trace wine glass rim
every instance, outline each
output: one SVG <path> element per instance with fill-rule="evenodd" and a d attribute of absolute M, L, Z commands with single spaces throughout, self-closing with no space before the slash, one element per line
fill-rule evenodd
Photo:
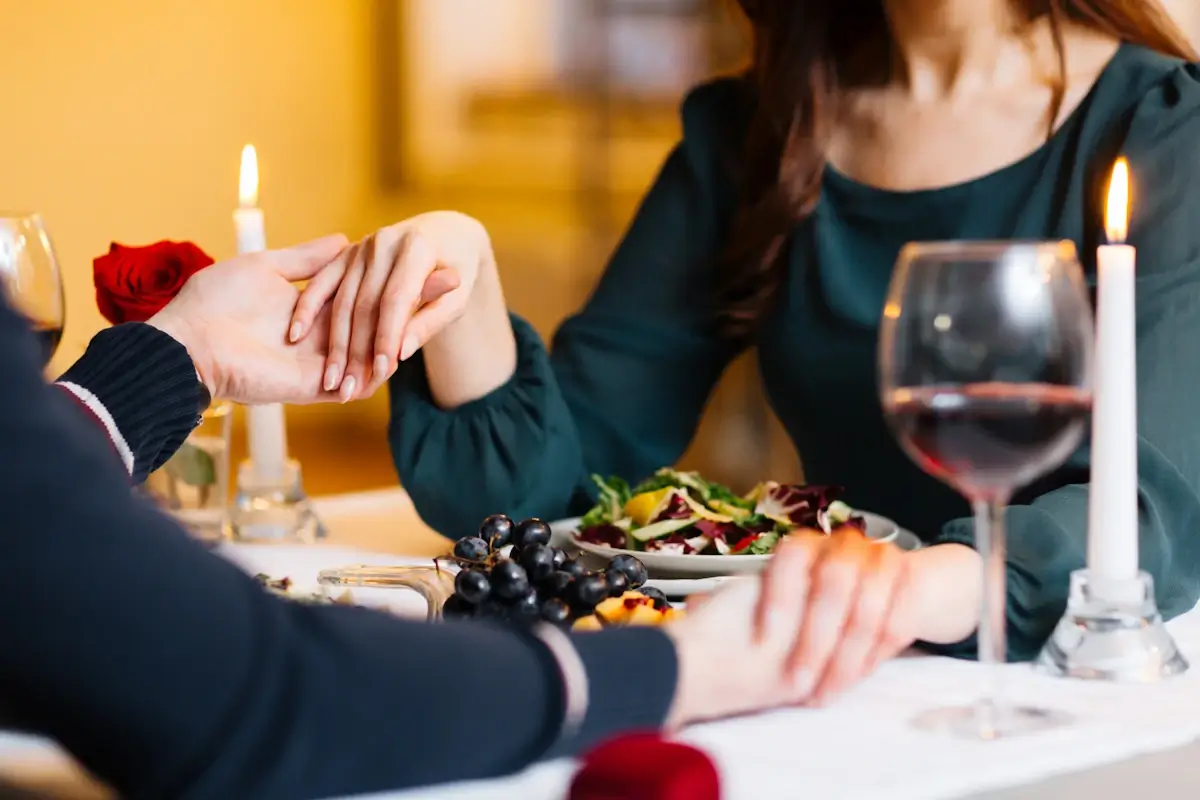
<path fill-rule="evenodd" d="M 7 210 L 0 207 L 0 221 L 18 221 L 23 222 L 28 221 L 40 225 L 44 224 L 43 215 L 39 212 L 12 210 Z"/>
<path fill-rule="evenodd" d="M 957 240 L 908 242 L 903 248 L 902 255 L 908 259 L 919 257 L 985 257 L 1008 253 L 1034 253 L 1050 251 L 1064 258 L 1075 259 L 1077 255 L 1075 244 L 1070 240 Z"/>

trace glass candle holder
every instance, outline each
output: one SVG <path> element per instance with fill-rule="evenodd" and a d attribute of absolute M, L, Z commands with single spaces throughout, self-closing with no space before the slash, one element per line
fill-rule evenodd
<path fill-rule="evenodd" d="M 198 539 L 215 542 L 226 537 L 229 487 L 229 455 L 233 404 L 222 402 L 213 405 L 203 413 L 201 422 L 175 454 L 161 467 L 148 477 L 142 489 L 159 506 L 173 515 Z"/>

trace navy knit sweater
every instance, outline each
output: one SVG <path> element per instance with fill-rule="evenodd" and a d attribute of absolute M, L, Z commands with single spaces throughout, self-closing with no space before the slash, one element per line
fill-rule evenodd
<path fill-rule="evenodd" d="M 564 684 L 556 661 L 539 640 L 483 623 L 424 625 L 357 608 L 304 606 L 269 596 L 249 576 L 192 540 L 174 522 L 131 493 L 128 472 L 140 478 L 175 449 L 194 425 L 200 391 L 189 355 L 177 341 L 146 325 L 124 325 L 101 333 L 55 389 L 40 376 L 38 347 L 22 320 L 0 300 L 0 547 L 0 698 L 20 724 L 56 738 L 95 774 L 128 797 L 301 798 L 336 796 L 510 773 L 544 757 L 567 754 L 620 730 L 660 726 L 677 682 L 675 653 L 665 634 L 649 628 L 571 636 L 588 674 L 589 710 L 578 734 L 563 739 Z"/>

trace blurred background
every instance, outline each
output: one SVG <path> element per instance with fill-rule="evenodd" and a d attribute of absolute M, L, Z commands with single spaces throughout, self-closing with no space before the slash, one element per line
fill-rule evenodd
<path fill-rule="evenodd" d="M 724 0 L 204 0 L 40 0 L 36 3 L 0 0 L 9 35 L 0 53 L 0 74 L 6 75 L 6 123 L 0 130 L 0 206 L 43 213 L 65 274 L 68 326 L 54 367 L 64 369 L 104 323 L 95 308 L 90 262 L 114 241 L 140 245 L 164 238 L 193 240 L 218 259 L 233 254 L 239 156 L 245 142 L 257 146 L 269 242 L 278 246 L 336 230 L 353 237 L 424 210 L 454 208 L 480 218 L 491 230 L 510 303 L 548 338 L 560 320 L 583 302 L 647 184 L 678 135 L 677 103 L 688 86 L 741 63 L 748 39 Z M 288 410 L 290 449 L 303 461 L 308 491 L 319 494 L 391 485 L 396 481 L 385 441 L 386 396 L 351 405 L 293 408 Z M 739 486 L 763 477 L 798 478 L 799 463 L 764 405 L 749 359 L 732 368 L 712 402 L 686 463 Z M 1200 0 L 1168 0 L 1187 30 L 1200 38 Z M 234 434 L 234 459 L 245 451 L 240 416 Z"/>

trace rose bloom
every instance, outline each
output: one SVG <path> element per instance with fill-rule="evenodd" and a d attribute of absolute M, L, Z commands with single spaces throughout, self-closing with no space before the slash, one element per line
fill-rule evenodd
<path fill-rule="evenodd" d="M 108 252 L 93 261 L 97 305 L 103 316 L 112 324 L 146 321 L 170 302 L 191 276 L 215 261 L 192 242 L 161 241 L 147 246 L 129 246 L 112 243 Z"/>

